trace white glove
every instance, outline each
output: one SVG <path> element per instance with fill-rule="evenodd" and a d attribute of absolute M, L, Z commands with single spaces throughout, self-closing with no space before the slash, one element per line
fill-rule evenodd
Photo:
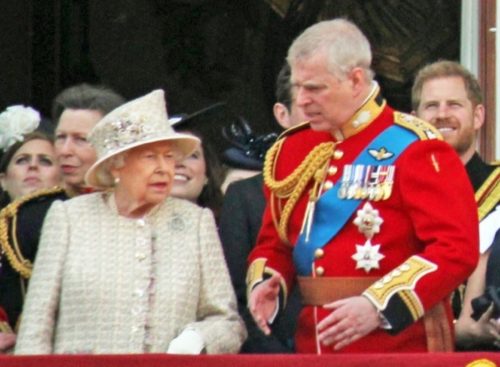
<path fill-rule="evenodd" d="M 201 353 L 205 346 L 202 336 L 193 328 L 186 328 L 183 332 L 171 341 L 168 347 L 167 354 L 185 354 L 196 355 Z"/>

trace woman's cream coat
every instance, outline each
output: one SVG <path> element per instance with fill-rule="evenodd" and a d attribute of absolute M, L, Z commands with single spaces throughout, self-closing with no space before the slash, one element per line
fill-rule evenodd
<path fill-rule="evenodd" d="M 234 295 L 211 212 L 183 200 L 169 198 L 144 219 L 136 220 L 118 216 L 112 195 L 96 193 L 78 197 L 64 202 L 55 202 L 50 209 L 44 223 L 41 241 L 28 291 L 15 353 L 20 354 L 81 353 L 93 354 L 166 352 L 170 341 L 188 327 L 194 328 L 203 337 L 207 353 L 237 353 L 247 333 L 236 310 Z"/>

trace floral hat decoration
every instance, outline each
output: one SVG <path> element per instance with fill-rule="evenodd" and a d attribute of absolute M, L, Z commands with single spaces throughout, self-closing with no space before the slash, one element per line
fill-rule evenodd
<path fill-rule="evenodd" d="M 91 131 L 88 138 L 97 153 L 97 160 L 86 173 L 85 180 L 91 186 L 98 188 L 109 188 L 114 184 L 104 163 L 114 156 L 139 146 L 160 141 L 172 141 L 180 158 L 191 154 L 199 143 L 199 139 L 191 135 L 176 133 L 168 122 L 168 118 L 163 90 L 156 90 L 148 94 L 126 103 L 112 111 L 102 118 Z"/>
<path fill-rule="evenodd" d="M 41 118 L 40 113 L 31 107 L 26 107 L 22 105 L 16 105 L 8 107 L 0 115 L 0 148 L 4 153 L 15 143 L 24 141 L 24 136 L 34 131 L 38 128 Z"/>

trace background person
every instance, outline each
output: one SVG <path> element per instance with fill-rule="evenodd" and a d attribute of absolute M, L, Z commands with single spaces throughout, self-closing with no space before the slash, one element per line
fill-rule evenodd
<path fill-rule="evenodd" d="M 219 108 L 220 104 L 215 104 L 190 115 L 180 115 L 170 119 L 171 124 L 176 131 L 195 136 L 200 140 L 200 142 L 194 152 L 182 160 L 178 161 L 175 168 L 175 178 L 172 189 L 172 196 L 175 197 L 186 199 L 200 206 L 211 209 L 217 222 L 218 222 L 223 199 L 223 194 L 221 188 L 222 182 L 225 175 L 225 171 L 215 150 L 211 136 L 206 130 L 215 128 L 211 125 L 210 115 L 214 109 Z"/>
<path fill-rule="evenodd" d="M 247 279 L 250 310 L 257 324 L 265 333 L 269 333 L 275 310 L 283 306 L 294 283 L 298 281 L 304 305 L 298 320 L 295 344 L 298 353 L 364 353 L 445 351 L 453 349 L 451 310 L 447 297 L 473 270 L 477 262 L 477 220 L 473 192 L 462 164 L 450 146 L 438 139 L 439 133 L 432 126 L 412 116 L 395 111 L 386 104 L 373 77 L 370 44 L 357 26 L 343 18 L 318 23 L 305 30 L 291 45 L 287 58 L 291 68 L 291 82 L 297 106 L 303 110 L 310 124 L 286 133 L 268 152 L 264 166 L 264 177 L 268 202 L 256 246 L 250 255 Z"/>
<path fill-rule="evenodd" d="M 101 118 L 108 112 L 123 103 L 124 99 L 115 92 L 105 87 L 86 84 L 79 84 L 65 89 L 55 97 L 53 105 L 53 120 L 56 124 L 56 142 L 54 146 L 57 162 L 57 166 L 62 174 L 61 187 L 38 191 L 17 200 L 0 212 L 0 228 L 6 235 L 0 237 L 0 244 L 3 251 L 6 255 L 1 258 L 0 276 L 0 307 L 4 308 L 8 317 L 7 321 L 10 329 L 17 331 L 29 280 L 32 272 L 33 264 L 38 247 L 42 225 L 47 211 L 52 203 L 57 200 L 65 200 L 69 197 L 88 192 L 83 180 L 87 169 L 94 163 L 96 158 L 94 150 L 87 141 L 87 135 L 97 122 Z"/>
<path fill-rule="evenodd" d="M 289 353 L 293 351 L 293 337 L 295 330 L 296 319 L 301 306 L 300 301 L 300 296 L 297 291 L 290 297 L 286 308 L 273 327 L 273 335 L 265 335 L 256 325 L 247 307 L 246 286 L 245 279 L 247 267 L 246 263 L 249 253 L 255 245 L 265 206 L 262 174 L 260 173 L 252 177 L 235 181 L 228 186 L 223 203 L 219 228 L 219 232 L 232 282 L 236 292 L 239 311 L 245 321 L 249 336 L 241 348 L 241 353 Z M 290 75 L 290 69 L 286 61 L 277 76 L 275 89 L 276 101 L 273 107 L 273 112 L 276 120 L 281 127 L 285 129 L 295 126 L 305 121 L 305 117 L 297 107 L 291 94 Z"/>
<path fill-rule="evenodd" d="M 91 165 L 95 162 L 96 154 L 94 149 L 87 140 L 88 133 L 104 115 L 125 102 L 124 98 L 106 87 L 89 85 L 85 83 L 70 87 L 64 90 L 55 97 L 52 108 L 52 118 L 57 124 L 55 131 L 55 145 L 63 178 L 63 186 L 69 197 L 88 192 L 84 180 L 84 176 Z"/>
<path fill-rule="evenodd" d="M 53 142 L 51 138 L 43 133 L 35 131 L 38 127 L 40 120 L 39 112 L 30 107 L 18 106 L 8 107 L 0 116 L 0 181 L 2 190 L 0 190 L 0 209 L 6 206 L 17 199 L 40 189 L 53 187 L 59 183 L 60 176 L 58 167 L 55 161 Z M 15 343 L 15 334 L 12 327 L 9 323 L 7 314 L 1 305 L 0 308 L 0 353 L 8 351 Z M 0 279 L 2 274 L 9 269 L 2 266 L 5 258 L 12 254 L 3 244 L 8 233 L 0 220 L 0 232 L 4 234 L 0 238 Z M 0 210 L 0 218 L 4 215 Z"/>
<path fill-rule="evenodd" d="M 107 190 L 52 204 L 45 221 L 38 255 L 27 298 L 15 354 L 82 353 L 98 354 L 163 352 L 196 354 L 203 353 L 236 353 L 246 335 L 244 327 L 236 311 L 234 295 L 226 269 L 211 212 L 186 201 L 169 197 L 174 177 L 175 160 L 190 155 L 199 141 L 193 136 L 175 133 L 168 123 L 163 90 L 158 90 L 125 104 L 108 114 L 96 125 L 89 138 L 98 153 L 98 159 L 85 176 L 89 185 Z"/>
<path fill-rule="evenodd" d="M 225 140 L 229 145 L 222 153 L 222 162 L 227 168 L 227 172 L 221 189 L 225 193 L 229 185 L 234 182 L 253 177 L 261 172 L 263 163 L 264 157 L 268 149 L 276 139 L 277 135 L 272 133 L 258 135 L 254 133 L 248 121 L 240 116 L 235 121 L 228 125 L 222 127 L 222 134 Z"/>
<path fill-rule="evenodd" d="M 475 195 L 478 208 L 481 257 L 478 266 L 467 282 L 468 286 L 462 285 L 454 292 L 453 307 L 457 321 L 455 325 L 457 344 L 460 348 L 491 348 L 499 338 L 500 327 L 494 322 L 490 322 L 492 311 L 486 313 L 477 321 L 471 318 L 472 311 L 471 300 L 482 295 L 486 288 L 485 278 L 488 259 L 490 255 L 490 247 L 497 232 L 500 228 L 499 208 L 500 194 L 500 166 L 485 163 L 476 151 L 477 135 L 485 120 L 485 112 L 480 85 L 474 75 L 457 62 L 443 60 L 425 66 L 417 73 L 412 90 L 412 104 L 414 112 L 417 116 L 430 122 L 442 133 L 444 140 L 452 146 L 459 155 L 475 191 Z M 496 285 L 500 286 L 500 280 Z"/>
<path fill-rule="evenodd" d="M 35 131 L 39 126 L 40 114 L 32 108 L 18 105 L 9 107 L 0 114 L 0 181 L 2 189 L 0 196 L 0 209 L 10 202 L 22 196 L 43 188 L 49 188 L 57 185 L 60 180 L 59 168 L 56 163 L 53 140 L 43 133 Z"/>

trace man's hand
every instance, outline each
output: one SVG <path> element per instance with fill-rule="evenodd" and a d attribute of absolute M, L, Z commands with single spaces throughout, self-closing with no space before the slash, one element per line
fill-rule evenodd
<path fill-rule="evenodd" d="M 0 353 L 4 353 L 6 352 L 15 345 L 16 339 L 16 334 L 12 333 L 2 332 L 0 332 Z"/>
<path fill-rule="evenodd" d="M 270 278 L 257 285 L 251 292 L 248 304 L 250 312 L 252 315 L 258 327 L 268 336 L 271 332 L 268 322 L 275 312 L 278 305 L 277 301 L 280 289 L 280 284 L 281 276 L 276 274 Z"/>
<path fill-rule="evenodd" d="M 489 343 L 493 343 L 498 349 L 500 346 L 500 324 L 499 320 L 492 318 L 494 310 L 493 303 L 481 316 L 475 323 L 474 327 L 475 331 L 475 337 L 478 342 Z"/>
<path fill-rule="evenodd" d="M 331 314 L 321 321 L 317 327 L 319 334 L 319 340 L 323 345 L 328 346 L 333 344 L 333 349 L 338 350 L 365 336 L 380 326 L 380 320 L 375 306 L 366 298 L 362 296 L 357 296 L 336 301 L 322 306 L 326 309 L 332 309 Z"/>

